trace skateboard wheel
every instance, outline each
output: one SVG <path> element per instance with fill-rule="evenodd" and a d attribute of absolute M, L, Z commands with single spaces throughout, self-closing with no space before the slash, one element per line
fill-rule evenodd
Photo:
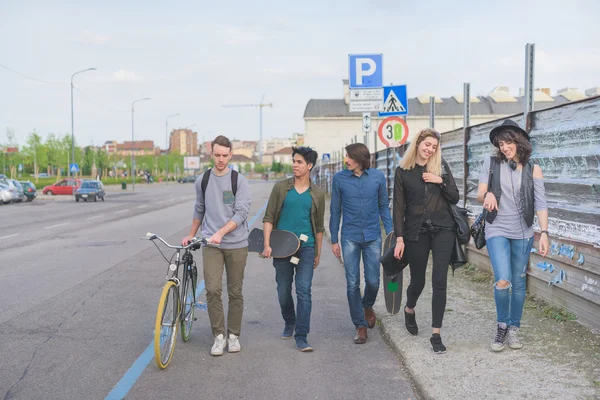
<path fill-rule="evenodd" d="M 291 256 L 290 262 L 295 265 L 297 265 L 299 263 L 299 259 L 298 258 L 293 256 L 292 258 Z"/>
<path fill-rule="evenodd" d="M 302 234 L 299 236 L 299 240 L 303 242 L 307 242 L 308 240 L 308 236 L 304 234 Z"/>

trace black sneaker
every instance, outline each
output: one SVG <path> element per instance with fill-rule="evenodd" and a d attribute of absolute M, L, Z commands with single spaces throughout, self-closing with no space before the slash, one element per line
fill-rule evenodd
<path fill-rule="evenodd" d="M 430 339 L 431 344 L 433 350 L 435 354 L 444 354 L 446 351 L 446 347 L 443 345 L 440 334 L 438 334 L 434 333 Z"/>
<path fill-rule="evenodd" d="M 491 349 L 496 352 L 500 352 L 500 351 L 504 350 L 505 346 L 508 329 L 508 327 L 504 327 L 503 329 L 499 323 L 497 327 L 497 332 L 495 337 L 491 345 Z"/>
<path fill-rule="evenodd" d="M 418 333 L 418 327 L 416 321 L 416 316 L 415 312 L 411 313 L 406 313 L 408 312 L 404 311 L 405 319 L 405 325 L 408 332 L 412 335 L 417 335 Z"/>

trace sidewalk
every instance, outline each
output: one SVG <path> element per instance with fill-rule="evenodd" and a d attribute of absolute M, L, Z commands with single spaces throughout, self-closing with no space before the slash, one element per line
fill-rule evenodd
<path fill-rule="evenodd" d="M 544 314 L 545 309 L 530 300 L 526 301 L 520 334 L 525 347 L 520 350 L 506 349 L 499 353 L 492 352 L 490 346 L 496 327 L 492 277 L 466 266 L 457 270 L 455 276 L 449 271 L 446 311 L 441 335 L 447 348 L 447 354 L 437 355 L 432 352 L 429 340 L 431 333 L 431 268 L 428 268 L 427 282 L 416 308 L 417 322 L 420 328 L 418 337 L 411 336 L 405 329 L 403 311 L 394 316 L 387 313 L 382 286 L 374 308 L 382 334 L 386 336 L 404 364 L 422 398 L 427 399 L 596 399 L 600 398 L 600 336 L 575 321 L 558 321 Z M 404 279 L 402 305 L 405 304 L 406 289 L 410 279 L 408 268 L 404 271 Z M 329 219 L 327 203 L 326 226 Z M 328 245 L 324 251 L 331 251 Z"/>

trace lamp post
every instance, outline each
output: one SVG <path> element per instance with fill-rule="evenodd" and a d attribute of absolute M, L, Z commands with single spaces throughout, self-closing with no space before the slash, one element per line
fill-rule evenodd
<path fill-rule="evenodd" d="M 150 100 L 150 98 L 141 98 L 143 99 L 139 99 L 132 102 L 132 109 L 131 107 L 132 115 L 132 133 L 131 154 L 131 168 L 132 186 L 132 190 L 135 190 L 135 185 L 134 164 L 134 107 L 135 103 L 147 100 Z"/>
<path fill-rule="evenodd" d="M 74 90 L 73 80 L 74 76 L 81 73 L 89 71 L 96 70 L 96 68 L 89 68 L 79 71 L 78 71 L 72 74 L 71 79 L 71 119 L 72 131 L 71 129 L 72 135 L 72 141 L 71 145 L 72 149 L 72 154 L 71 158 L 74 162 L 75 157 L 74 152 L 74 113 L 73 88 Z M 70 173 L 74 176 L 74 171 Z"/>
<path fill-rule="evenodd" d="M 168 137 L 168 119 L 173 117 L 180 116 L 180 114 L 176 113 L 178 114 L 173 114 L 166 117 L 165 124 L 165 128 L 166 148 L 166 171 L 165 169 L 166 177 L 166 183 L 168 186 L 168 169 L 169 153 L 170 147 Z"/>

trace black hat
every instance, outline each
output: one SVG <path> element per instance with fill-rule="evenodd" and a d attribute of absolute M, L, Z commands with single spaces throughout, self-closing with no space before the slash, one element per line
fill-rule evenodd
<path fill-rule="evenodd" d="M 497 135 L 502 131 L 507 129 L 511 129 L 521 133 L 529 142 L 530 138 L 527 132 L 518 125 L 515 121 L 509 119 L 505 119 L 502 124 L 492 129 L 489 134 L 490 142 L 494 145 L 494 140 Z"/>

